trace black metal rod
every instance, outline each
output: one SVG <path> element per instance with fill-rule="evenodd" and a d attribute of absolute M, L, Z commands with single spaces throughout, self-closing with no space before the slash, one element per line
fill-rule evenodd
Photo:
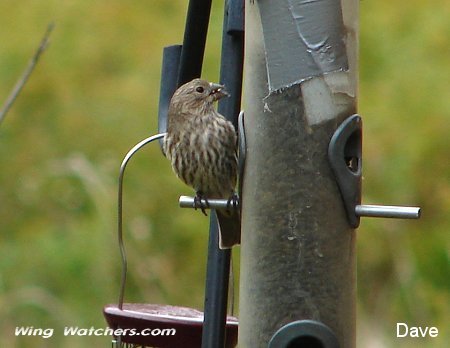
<path fill-rule="evenodd" d="M 211 7 L 212 0 L 190 0 L 188 10 L 184 35 L 178 78 L 178 86 L 179 86 L 201 75 L 205 47 Z"/>
<path fill-rule="evenodd" d="M 171 98 L 177 87 L 179 66 L 182 47 L 180 44 L 164 47 L 163 54 L 160 89 L 159 105 L 158 112 L 158 132 L 163 133 L 167 131 L 168 110 Z M 163 139 L 159 139 L 161 150 L 163 145 Z"/>
<path fill-rule="evenodd" d="M 202 337 L 202 348 L 223 348 L 225 344 L 225 330 L 227 311 L 228 291 L 231 253 L 231 249 L 220 250 L 218 247 L 219 243 L 218 236 L 218 227 L 216 213 L 212 209 L 210 220 L 206 282 L 205 292 L 204 313 L 204 319 Z"/>
<path fill-rule="evenodd" d="M 244 26 L 242 13 L 239 13 L 237 9 L 244 11 L 244 7 L 243 0 L 227 0 L 225 3 L 224 26 L 223 31 L 220 76 L 220 81 L 230 93 L 230 97 L 222 99 L 219 103 L 218 111 L 235 125 L 237 131 L 237 122 L 240 110 L 242 89 L 244 49 Z M 237 30 L 240 26 L 241 30 Z"/>
<path fill-rule="evenodd" d="M 163 133 L 167 131 L 167 118 L 168 108 L 171 98 L 177 87 L 178 74 L 182 45 L 172 45 L 164 48 L 163 53 L 161 77 L 158 118 L 158 132 Z"/>
<path fill-rule="evenodd" d="M 225 344 L 226 316 L 228 296 L 229 275 L 230 269 L 231 249 L 221 250 L 218 247 L 218 227 L 215 211 L 211 216 L 208 255 L 207 278 L 206 282 L 204 315 L 205 315 L 202 339 L 202 348 L 223 348 Z M 232 3 L 240 3 L 243 11 L 243 4 L 242 0 L 229 0 L 225 2 L 222 43 L 220 78 L 221 83 L 225 85 L 231 96 L 228 98 L 223 99 L 219 102 L 218 111 L 235 125 L 237 130 L 237 121 L 240 109 L 242 86 L 243 54 L 243 22 L 240 30 L 236 30 L 236 20 L 229 21 L 229 10 L 231 7 L 236 8 Z M 233 30 L 228 29 L 229 23 L 233 23 Z"/>

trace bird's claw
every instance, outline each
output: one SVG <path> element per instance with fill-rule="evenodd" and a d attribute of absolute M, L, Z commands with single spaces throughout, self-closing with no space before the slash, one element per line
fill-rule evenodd
<path fill-rule="evenodd" d="M 233 210 L 237 208 L 239 203 L 239 197 L 234 191 L 230 197 L 227 202 L 227 206 L 226 210 L 229 212 L 231 212 L 231 208 L 232 206 Z"/>
<path fill-rule="evenodd" d="M 196 196 L 194 198 L 194 208 L 196 211 L 199 207 L 200 208 L 202 213 L 206 216 L 208 216 L 205 209 L 208 208 L 209 208 L 209 204 L 208 200 L 204 197 L 203 196 L 200 192 L 196 192 Z M 202 200 L 204 200 L 205 204 L 203 204 Z"/>

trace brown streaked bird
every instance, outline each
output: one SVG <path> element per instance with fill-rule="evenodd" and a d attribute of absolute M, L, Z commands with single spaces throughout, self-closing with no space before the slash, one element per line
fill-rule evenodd
<path fill-rule="evenodd" d="M 215 110 L 214 102 L 228 95 L 223 85 L 208 82 L 201 79 L 195 79 L 178 88 L 169 103 L 167 133 L 164 139 L 163 148 L 165 156 L 171 161 L 172 168 L 176 175 L 186 184 L 194 189 L 196 193 L 196 202 L 201 202 L 201 199 L 228 199 L 230 204 L 236 202 L 237 197 L 235 191 L 237 176 L 237 136 L 233 124 Z M 217 215 L 220 231 L 219 246 L 223 249 L 229 248 L 240 242 L 240 222 L 239 213 L 232 209 L 225 210 L 217 210 Z M 201 211 L 206 214 L 203 206 Z"/>

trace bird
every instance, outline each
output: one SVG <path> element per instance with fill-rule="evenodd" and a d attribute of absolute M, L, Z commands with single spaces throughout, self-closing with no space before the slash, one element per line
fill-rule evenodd
<path fill-rule="evenodd" d="M 195 207 L 199 206 L 206 216 L 205 208 L 208 208 L 208 199 L 228 199 L 228 210 L 216 210 L 219 228 L 219 248 L 228 249 L 234 245 L 240 243 L 240 214 L 236 208 L 238 198 L 235 191 L 238 169 L 237 146 L 237 135 L 233 124 L 229 121 L 215 109 L 214 103 L 219 100 L 230 95 L 223 85 L 197 78 L 182 85 L 175 91 L 169 103 L 168 114 L 167 131 L 163 141 L 163 153 L 170 160 L 173 171 L 183 182 L 195 190 Z M 206 201 L 206 206 L 201 203 Z"/>

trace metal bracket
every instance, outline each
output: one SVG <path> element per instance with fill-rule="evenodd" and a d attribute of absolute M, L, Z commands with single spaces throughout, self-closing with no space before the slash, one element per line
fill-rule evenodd
<path fill-rule="evenodd" d="M 329 146 L 328 153 L 330 164 L 334 172 L 344 203 L 350 225 L 355 228 L 359 226 L 359 218 L 355 213 L 355 206 L 361 203 L 362 155 L 362 118 L 358 115 L 354 115 L 347 118 L 338 128 L 332 136 Z"/>
<path fill-rule="evenodd" d="M 347 118 L 336 130 L 331 139 L 328 150 L 328 154 L 330 165 L 335 175 L 338 186 L 342 196 L 349 223 L 354 228 L 358 228 L 360 221 L 360 217 L 376 217 L 391 218 L 418 219 L 420 216 L 420 207 L 414 207 L 393 206 L 373 205 L 361 205 L 362 154 L 362 120 L 360 116 L 356 114 Z"/>

